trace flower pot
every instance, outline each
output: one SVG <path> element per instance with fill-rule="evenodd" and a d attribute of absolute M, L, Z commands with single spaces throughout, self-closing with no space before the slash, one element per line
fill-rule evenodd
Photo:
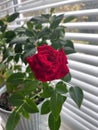
<path fill-rule="evenodd" d="M 32 114 L 30 115 L 30 119 L 26 119 L 22 117 L 20 121 L 15 130 L 48 130 L 48 123 L 47 125 L 48 120 L 47 122 L 48 118 L 47 120 L 48 116 L 46 115 L 41 115 L 38 113 L 34 114 Z M 0 127 L 2 127 L 2 130 L 4 130 L 7 120 L 11 112 L 9 111 L 3 110 L 5 109 L 0 108 L 0 119 L 1 117 L 0 122 Z M 0 91 L 0 96 L 5 90 L 6 92 L 6 87 L 5 86 L 1 88 Z M 41 105 L 39 105 L 39 107 L 40 109 Z"/>

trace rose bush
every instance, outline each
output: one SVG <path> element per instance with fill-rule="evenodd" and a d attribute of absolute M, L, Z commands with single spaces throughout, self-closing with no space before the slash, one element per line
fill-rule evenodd
<path fill-rule="evenodd" d="M 59 79 L 65 76 L 69 73 L 69 69 L 67 65 L 68 63 L 67 58 L 65 54 L 63 49 L 59 50 L 56 50 L 50 46 L 46 44 L 43 45 L 38 47 L 37 50 L 37 54 L 35 54 L 29 57 L 26 58 L 28 59 L 26 59 L 30 66 L 30 67 L 34 73 L 34 74 L 36 78 L 37 79 L 43 82 L 50 81 L 57 79 Z"/>
<path fill-rule="evenodd" d="M 29 114 L 39 112 L 38 106 L 37 106 L 39 102 L 45 99 L 42 105 L 41 110 L 41 114 L 49 114 L 48 123 L 50 130 L 59 130 L 61 122 L 61 118 L 60 114 L 63 105 L 66 100 L 68 95 L 72 98 L 75 103 L 80 107 L 82 103 L 83 97 L 83 93 L 80 87 L 70 85 L 69 83 L 71 79 L 71 75 L 68 66 L 67 55 L 75 52 L 74 46 L 72 41 L 65 38 L 65 28 L 64 23 L 69 22 L 75 18 L 72 16 L 65 18 L 63 14 L 57 15 L 54 14 L 54 9 L 51 9 L 49 14 L 42 14 L 41 16 L 33 17 L 25 23 L 25 26 L 23 25 L 12 30 L 7 29 L 7 25 L 18 17 L 20 13 L 15 13 L 11 15 L 7 15 L 5 18 L 0 20 L 0 52 L 2 56 L 2 61 L 0 61 L 0 77 L 4 78 L 3 80 L 6 86 L 7 91 L 8 99 L 10 105 L 14 108 L 8 119 L 6 126 L 6 130 L 14 130 L 20 119 L 21 115 L 25 118 L 29 119 Z"/>

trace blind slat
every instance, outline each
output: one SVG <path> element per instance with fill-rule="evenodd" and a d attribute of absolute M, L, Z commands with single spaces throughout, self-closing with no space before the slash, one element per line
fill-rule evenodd
<path fill-rule="evenodd" d="M 78 112 L 80 111 L 78 110 L 71 105 L 66 102 L 65 106 L 67 106 L 64 108 L 70 110 L 71 116 L 73 115 L 75 118 L 76 119 L 79 121 L 80 121 L 90 129 L 92 130 L 96 130 L 96 129 L 98 126 L 98 122 L 97 121 L 92 119 L 91 117 L 87 115 L 82 112 Z"/>
<path fill-rule="evenodd" d="M 98 42 L 98 34 L 94 34 L 80 33 L 66 33 L 66 39 L 76 40 L 87 41 L 92 42 L 90 41 L 97 42 Z M 98 52 L 97 51 L 97 53 L 98 53 Z"/>
<path fill-rule="evenodd" d="M 78 43 L 74 44 L 75 46 L 76 51 L 81 52 L 86 54 L 95 55 L 93 56 L 98 56 L 98 46 L 97 45 L 83 44 L 76 44 Z"/>
<path fill-rule="evenodd" d="M 96 96 L 91 93 L 84 91 L 84 95 L 85 99 L 89 101 L 90 102 L 91 102 L 97 106 L 98 106 L 98 96 Z M 98 113 L 97 112 L 97 114 L 98 114 Z"/>
<path fill-rule="evenodd" d="M 52 3 L 51 2 L 47 4 L 47 3 L 44 5 L 43 1 L 42 4 L 36 6 L 32 8 L 22 9 L 24 8 L 20 8 L 16 11 L 20 11 L 18 12 L 22 13 L 34 11 L 46 9 L 52 7 L 57 7 L 61 5 L 65 5 L 63 4 L 67 5 L 65 4 L 71 4 L 76 3 L 81 1 L 81 0 L 66 0 L 68 1 L 65 0 L 63 1 Z M 81 14 L 79 15 L 83 14 L 80 12 L 83 12 L 85 14 L 86 11 L 86 14 L 90 15 L 90 13 L 95 14 L 95 11 L 98 12 L 97 8 L 96 10 L 91 10 L 87 11 L 89 10 L 85 10 L 81 11 L 83 10 L 79 11 L 75 11 L 69 12 L 66 14 L 65 12 L 65 17 L 67 15 L 68 16 L 73 15 L 77 15 Z M 90 0 L 86 0 L 86 2 L 88 1 L 92 1 Z M 82 0 L 83 1 L 81 2 L 85 2 L 85 0 Z"/>
<path fill-rule="evenodd" d="M 74 28 L 81 29 L 85 29 L 89 30 L 93 29 L 94 30 L 98 30 L 98 22 L 78 22 L 74 23 L 70 23 L 62 24 L 65 26 L 69 29 L 76 29 Z"/>
<path fill-rule="evenodd" d="M 97 113 L 98 113 L 98 105 L 97 105 L 90 101 L 84 98 L 83 103 L 82 105 L 88 108 Z M 98 117 L 96 113 L 97 119 Z"/>
<path fill-rule="evenodd" d="M 69 59 L 72 60 L 85 63 L 88 64 L 95 66 L 98 66 L 98 57 L 97 56 L 93 56 L 89 54 L 90 55 L 86 54 L 80 53 L 75 53 L 73 54 L 68 56 Z"/>
<path fill-rule="evenodd" d="M 81 0 L 69 0 L 71 1 L 67 0 L 51 0 L 53 1 L 47 0 L 42 1 L 44 0 L 36 0 L 38 1 L 34 0 L 29 0 L 25 2 L 22 2 L 22 6 L 23 4 L 27 4 L 23 7 L 19 8 L 19 10 L 23 10 L 21 9 L 25 10 L 24 9 L 32 8 L 45 5 L 47 6 L 48 4 L 50 8 L 51 5 L 58 6 L 59 4 L 59 6 L 63 4 L 66 4 L 64 5 L 69 4 L 77 3 L 81 2 Z M 87 1 L 83 0 L 82 1 L 83 2 L 92 1 L 90 0 L 85 0 Z"/>
<path fill-rule="evenodd" d="M 0 2 L 0 6 L 1 6 L 11 1 L 12 0 L 5 0 L 7 1 Z M 1 10 L 0 9 L 0 11 L 1 11 Z"/>
<path fill-rule="evenodd" d="M 82 124 L 78 121 L 72 116 L 70 115 L 68 110 L 67 109 L 66 110 L 64 106 L 62 113 L 61 112 L 62 119 L 65 124 L 65 126 L 68 125 L 69 127 L 69 129 L 67 130 L 89 130 L 89 128 L 88 128 L 83 124 Z"/>
<path fill-rule="evenodd" d="M 94 111 L 91 109 L 83 105 L 85 104 L 83 103 L 79 111 L 81 111 L 86 114 L 90 116 L 97 121 L 98 121 L 98 117 L 96 113 L 96 111 Z M 68 98 L 67 100 L 67 104 L 68 103 L 73 106 L 76 107 L 76 104 L 71 100 L 73 99 Z M 97 110 L 98 112 L 98 108 L 97 106 Z M 84 103 L 84 100 L 83 101 Z M 65 106 L 66 108 L 66 105 Z M 78 108 L 77 107 L 77 109 L 78 109 Z"/>
<path fill-rule="evenodd" d="M 78 61 L 73 61 L 69 59 L 69 67 L 71 68 L 79 71 L 82 72 L 92 75 L 98 77 L 98 67 L 90 65 L 84 63 L 76 62 Z"/>
<path fill-rule="evenodd" d="M 95 77 L 91 75 L 77 71 L 73 69 L 70 69 L 70 71 L 72 75 L 72 77 L 76 78 L 77 79 L 86 83 L 87 83 L 94 86 L 95 87 L 91 89 L 94 89 L 95 91 L 98 91 L 98 78 Z M 96 88 L 95 88 L 96 87 Z"/>
<path fill-rule="evenodd" d="M 81 16 L 96 16 L 97 12 L 98 14 L 98 9 L 96 8 L 97 9 L 92 9 L 82 10 L 76 11 L 72 11 L 65 13 L 65 17 L 72 16 L 70 15 Z"/>
<path fill-rule="evenodd" d="M 85 120 L 83 119 L 85 118 L 82 118 L 72 111 L 68 110 L 70 109 L 65 107 L 63 109 L 64 113 L 67 113 L 71 118 L 72 116 L 75 121 L 76 119 L 76 122 L 81 122 L 82 125 L 85 126 L 85 129 L 81 129 L 81 126 L 80 129 L 77 129 L 77 126 L 76 129 L 79 130 L 88 130 L 86 129 L 91 130 L 97 130 L 97 127 L 93 126 L 92 124 Z M 65 115 L 66 117 L 66 114 Z M 74 128 L 74 130 L 75 130 L 75 129 Z"/>

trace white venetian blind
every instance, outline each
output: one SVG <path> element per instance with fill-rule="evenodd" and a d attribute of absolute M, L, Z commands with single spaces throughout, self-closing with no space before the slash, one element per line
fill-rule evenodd
<path fill-rule="evenodd" d="M 27 19 L 34 15 L 40 15 L 41 12 L 47 12 L 49 8 L 53 7 L 57 7 L 56 8 L 57 13 L 64 13 L 66 17 L 72 15 L 73 15 L 77 16 L 77 20 L 73 22 L 64 24 L 67 28 L 66 37 L 66 39 L 70 39 L 73 40 L 77 53 L 68 56 L 69 60 L 69 65 L 72 76 L 71 84 L 76 86 L 80 86 L 83 89 L 84 93 L 84 98 L 83 103 L 80 110 L 77 108 L 76 104 L 72 101 L 70 97 L 68 98 L 66 104 L 65 102 L 61 115 L 62 113 L 62 126 L 61 130 L 98 130 L 98 0 L 0 0 L 0 17 L 3 17 L 5 14 L 15 12 L 13 11 L 18 11 L 21 13 L 20 18 L 16 21 L 19 21 L 18 25 L 17 22 L 12 26 L 13 25 L 9 26 L 14 28 L 14 27 L 18 26 L 24 22 Z"/>

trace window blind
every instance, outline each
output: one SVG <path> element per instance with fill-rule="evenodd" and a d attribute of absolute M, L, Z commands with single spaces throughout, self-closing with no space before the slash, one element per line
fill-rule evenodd
<path fill-rule="evenodd" d="M 63 109 L 61 113 L 62 117 L 62 125 L 61 130 L 98 130 L 98 21 L 98 7 L 98 0 L 47 0 L 1 0 L 0 3 L 0 17 L 2 17 L 8 13 L 11 13 L 15 11 L 19 11 L 21 14 L 17 21 L 20 21 L 20 24 L 31 17 L 33 15 L 40 15 L 41 11 L 47 12 L 51 7 L 55 7 L 57 10 L 57 15 L 61 13 L 65 13 L 65 17 L 72 15 L 76 16 L 77 17 L 77 21 L 69 23 L 64 24 L 67 28 L 66 37 L 64 38 L 73 40 L 77 53 L 69 55 L 68 58 L 70 70 L 72 75 L 72 79 L 70 83 L 71 84 L 76 86 L 80 86 L 83 89 L 84 93 L 84 98 L 83 103 L 80 110 L 77 108 L 76 104 L 72 101 L 70 97 L 68 97 L 67 102 L 64 104 Z M 10 28 L 14 28 L 20 26 L 17 22 L 13 25 L 9 25 Z M 75 9 L 69 8 L 69 10 L 67 10 L 67 6 L 73 7 L 75 6 L 79 6 L 79 7 Z M 90 5 L 89 7 L 88 9 L 88 5 Z M 93 19 L 92 21 L 92 17 L 93 15 Z"/>

